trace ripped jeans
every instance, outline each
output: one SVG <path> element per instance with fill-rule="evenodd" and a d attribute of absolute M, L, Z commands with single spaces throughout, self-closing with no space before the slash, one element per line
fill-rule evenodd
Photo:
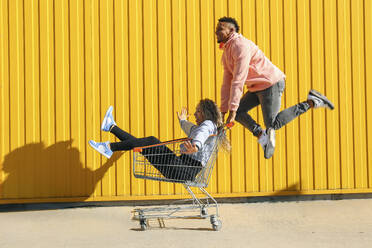
<path fill-rule="evenodd" d="M 299 103 L 291 107 L 284 110 L 279 113 L 280 108 L 281 104 L 281 98 L 285 88 L 285 81 L 281 80 L 270 87 L 264 90 L 255 92 L 248 92 L 244 94 L 240 101 L 239 107 L 236 114 L 236 120 L 251 131 L 256 138 L 263 130 L 259 124 L 248 114 L 248 111 L 257 106 L 261 104 L 264 121 L 266 128 L 272 128 L 276 130 L 279 129 L 300 115 L 306 112 L 310 107 L 307 101 Z"/>

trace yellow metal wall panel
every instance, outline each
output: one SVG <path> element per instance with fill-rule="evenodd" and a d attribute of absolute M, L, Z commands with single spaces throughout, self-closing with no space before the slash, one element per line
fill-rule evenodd
<path fill-rule="evenodd" d="M 248 129 L 244 129 L 244 139 L 245 147 L 244 145 L 245 167 L 245 171 L 246 185 L 245 192 L 255 192 L 259 191 L 259 169 L 258 150 L 260 149 L 256 141 L 252 139 L 252 135 Z M 242 1 L 242 8 L 244 11 L 242 15 L 241 26 L 241 31 L 243 35 L 250 38 L 253 42 L 256 42 L 257 35 L 256 20 L 256 0 L 250 0 L 248 1 Z M 250 111 L 251 118 L 257 119 L 258 108 L 255 108 Z"/>
<path fill-rule="evenodd" d="M 129 11 L 128 23 L 129 29 L 128 33 L 129 37 L 129 65 L 130 69 L 129 74 L 130 78 L 129 79 L 130 116 L 130 131 L 134 136 L 139 137 L 144 136 L 144 130 L 143 125 L 144 121 L 143 106 L 144 99 L 143 94 L 144 90 L 143 85 L 143 53 L 142 49 L 143 47 L 142 43 L 143 39 L 142 24 L 142 5 L 141 1 L 128 1 Z M 144 183 L 142 180 L 138 181 L 131 175 L 132 187 L 131 195 L 144 195 Z"/>
<path fill-rule="evenodd" d="M 272 62 L 280 68 L 284 69 L 284 34 L 283 11 L 283 7 L 282 2 L 273 0 L 269 1 L 270 7 L 270 25 L 271 33 L 270 40 L 271 58 Z M 276 136 L 276 145 L 279 149 L 276 150 L 276 156 L 272 159 L 273 177 L 273 190 L 277 191 L 281 190 L 285 190 L 287 188 L 286 171 L 285 146 L 285 126 L 283 129 L 284 132 L 279 132 Z M 285 96 L 283 98 L 283 102 L 281 106 L 280 111 L 284 109 Z"/>
<path fill-rule="evenodd" d="M 174 111 L 179 111 L 183 106 L 187 106 L 187 72 L 186 31 L 185 26 L 186 20 L 186 16 L 185 1 L 181 0 L 171 2 L 172 34 L 171 32 L 172 40 L 172 58 L 173 82 L 175 82 L 173 85 L 173 98 L 174 100 L 173 105 Z M 175 194 L 184 194 L 186 189 L 181 185 L 175 185 Z M 183 137 L 183 130 L 175 128 L 174 133 L 175 137 Z M 173 113 L 174 122 L 178 125 L 178 119 L 175 113 Z M 156 95 L 153 97 L 157 97 Z"/>
<path fill-rule="evenodd" d="M 0 21 L 1 25 L 0 28 L 2 36 L 0 40 L 1 44 L 0 50 L 1 54 L 0 58 L 1 76 L 0 74 L 1 81 L 1 85 L 0 89 L 1 93 L 1 100 L 0 127 L 1 137 L 0 135 L 1 142 L 0 153 L 1 151 L 0 160 L 0 183 L 3 185 L 0 188 L 0 193 L 2 196 L 6 195 L 6 189 L 4 186 L 4 182 L 6 178 L 8 169 L 4 164 L 5 156 L 11 151 L 9 140 L 10 142 L 10 136 L 9 129 L 10 131 L 9 114 L 9 104 L 10 99 L 9 92 L 9 73 L 10 75 L 9 66 L 10 55 L 9 52 L 9 2 L 0 1 Z"/>
<path fill-rule="evenodd" d="M 158 27 L 158 48 L 161 55 L 158 60 L 159 74 L 159 86 L 162 88 L 159 92 L 159 105 L 161 108 L 159 121 L 160 125 L 159 140 L 168 140 L 173 137 L 174 117 L 174 110 L 172 105 L 173 101 L 172 67 L 171 66 L 172 61 L 171 38 L 171 27 L 170 2 L 165 0 L 157 1 L 158 17 L 157 15 Z M 160 189 L 162 194 L 174 194 L 174 185 L 167 183 L 160 183 Z"/>
<path fill-rule="evenodd" d="M 234 149 L 232 150 L 231 157 L 232 161 L 231 168 L 231 176 L 233 180 L 231 180 L 232 186 L 231 191 L 236 193 L 240 192 L 244 192 L 245 188 L 245 180 L 244 176 L 245 174 L 244 170 L 244 166 L 237 166 L 241 164 L 243 165 L 245 164 L 244 157 L 240 154 L 244 154 L 244 131 L 242 126 L 237 126 L 237 128 L 234 128 L 231 133 L 231 142 L 236 144 Z M 241 23 L 241 1 L 233 0 L 235 1 L 228 1 L 228 5 L 229 15 L 234 16 L 239 23 Z"/>
<path fill-rule="evenodd" d="M 129 121 L 130 117 L 130 111 L 128 107 L 130 102 L 129 95 L 129 65 L 128 46 L 129 42 L 128 33 L 128 4 L 123 1 L 116 1 L 114 4 L 115 15 L 114 13 L 115 35 L 115 73 L 116 99 L 114 115 L 116 121 L 125 131 L 130 129 Z M 130 153 L 125 153 L 117 162 L 117 195 L 130 195 L 131 191 L 131 180 L 129 180 L 131 173 L 131 166 L 130 168 L 131 158 Z M 150 77 L 156 77 L 153 73 L 148 76 Z M 156 106 L 154 106 L 155 110 Z"/>
<path fill-rule="evenodd" d="M 202 98 L 216 99 L 217 95 L 217 90 L 215 76 L 214 71 L 215 59 L 215 55 L 214 53 L 216 44 L 214 41 L 214 29 L 210 29 L 215 25 L 214 15 L 213 0 L 208 0 L 206 1 L 200 1 L 200 23 L 206 25 L 200 25 L 201 39 L 201 78 L 200 82 L 201 86 Z M 207 190 L 213 193 L 217 192 L 217 180 L 212 180 Z M 214 170 L 212 174 L 212 178 L 216 178 L 216 170 Z M 174 105 L 176 108 L 177 104 Z M 180 107 L 178 105 L 178 110 Z"/>
<path fill-rule="evenodd" d="M 339 59 L 339 94 L 340 100 L 338 109 L 340 116 L 340 139 L 341 153 L 340 151 L 341 159 L 341 188 L 353 188 L 355 184 L 354 177 L 354 161 L 353 154 L 354 152 L 352 132 L 353 128 L 352 111 L 352 96 L 351 83 L 352 79 L 351 64 L 351 48 L 350 11 L 350 1 L 341 0 L 337 2 L 338 16 L 338 45 L 339 49 L 338 53 Z"/>
<path fill-rule="evenodd" d="M 372 5 L 372 1 L 364 1 L 364 28 L 363 33 L 364 31 L 365 61 L 364 67 L 365 71 L 365 84 L 366 92 L 372 92 L 372 71 L 368 69 L 371 68 L 372 64 Z M 365 135 L 367 142 L 367 172 L 368 188 L 372 188 L 372 157 L 371 153 L 372 145 L 372 134 L 371 130 L 372 126 L 372 98 L 366 95 L 366 128 L 367 134 Z"/>
<path fill-rule="evenodd" d="M 310 45 L 311 53 L 311 88 L 317 89 L 321 92 L 325 92 L 324 71 L 324 36 L 323 38 L 324 33 L 323 26 L 324 28 L 323 17 L 323 0 L 316 0 L 314 1 L 310 1 L 310 25 L 311 29 L 309 31 L 311 35 Z M 314 170 L 314 189 L 327 189 L 326 180 L 327 179 L 326 174 L 327 171 L 326 166 L 326 151 L 324 148 L 323 144 L 326 144 L 325 134 L 326 126 L 325 118 L 326 114 L 326 109 L 321 109 L 313 112 L 313 121 L 312 136 L 314 137 L 313 142 Z"/>
<path fill-rule="evenodd" d="M 334 45 L 338 43 L 337 26 L 337 0 L 331 1 L 324 1 L 324 21 L 327 25 L 324 26 L 324 31 L 327 35 L 324 39 L 325 77 L 325 91 L 327 95 L 333 102 L 335 106 L 339 106 L 339 91 L 338 84 L 333 82 L 338 82 L 339 75 L 338 70 L 338 46 Z M 327 152 L 327 189 L 336 189 L 340 188 L 341 184 L 340 149 L 340 134 L 339 130 L 340 124 L 339 107 L 330 113 L 326 113 L 326 146 L 325 148 Z"/>
<path fill-rule="evenodd" d="M 28 2 L 24 2 L 24 21 L 29 24 L 29 28 L 24 28 L 25 42 L 25 63 L 24 67 L 25 75 L 25 96 L 24 100 L 25 108 L 25 144 L 35 143 L 40 140 L 39 123 L 40 118 L 39 103 L 40 98 L 39 95 L 39 72 L 38 53 L 39 49 L 38 44 L 38 16 L 37 12 L 38 8 L 37 3 L 30 1 Z M 33 197 L 34 186 L 36 185 L 35 178 L 27 176 L 21 178 L 23 185 L 29 185 L 24 189 L 25 197 Z M 23 166 L 24 175 L 29 175 L 35 172 L 32 166 Z M 29 157 L 34 155 L 32 153 L 22 157 Z M 27 165 L 27 160 L 23 160 L 22 164 Z"/>
<path fill-rule="evenodd" d="M 7 176 L 9 169 L 4 162 L 6 155 L 10 153 L 11 149 L 10 144 L 10 136 L 9 129 L 10 131 L 9 114 L 10 116 L 9 105 L 10 98 L 9 91 L 9 73 L 10 75 L 9 66 L 10 55 L 9 52 L 9 4 L 5 1 L 0 1 L 0 27 L 1 37 L 0 41 L 1 45 L 0 50 L 0 81 L 1 79 L 0 86 L 1 97 L 0 102 L 1 103 L 0 110 L 0 131 L 1 133 L 0 138 L 1 142 L 0 149 L 0 184 L 1 182 L 0 193 L 3 198 L 7 194 L 4 182 Z"/>
<path fill-rule="evenodd" d="M 270 32 L 270 15 L 269 0 L 262 1 L 256 1 L 257 22 L 256 24 L 257 28 L 256 32 L 257 34 L 257 38 L 256 43 L 262 50 L 269 59 L 271 57 L 270 40 L 271 33 Z M 263 150 L 260 148 L 258 153 L 259 155 L 258 159 L 259 163 L 259 191 L 268 192 L 273 191 L 273 164 L 272 160 L 268 160 L 264 159 L 263 154 Z M 259 107 L 257 120 L 259 124 L 263 124 L 263 118 L 260 106 Z M 257 17 L 260 16 L 260 18 Z"/>
<path fill-rule="evenodd" d="M 218 192 L 223 193 L 231 192 L 231 171 L 230 167 L 231 163 L 231 157 L 223 153 L 220 153 L 217 159 L 216 168 L 217 178 Z M 222 80 L 217 80 L 218 78 L 223 79 L 223 68 L 221 60 L 222 52 L 216 45 L 215 60 L 216 86 L 218 90 L 222 84 Z M 215 22 L 213 27 L 214 31 L 217 24 L 218 20 L 221 16 L 228 16 L 227 12 L 228 8 L 227 3 L 229 2 L 226 0 L 224 1 L 214 1 L 214 14 Z M 217 93 L 220 95 L 220 92 Z"/>
<path fill-rule="evenodd" d="M 365 106 L 365 84 L 359 84 L 356 82 L 365 82 L 365 70 L 364 66 L 365 62 L 364 55 L 364 35 L 363 29 L 364 25 L 363 16 L 363 0 L 353 1 L 351 8 L 351 24 L 352 45 L 351 49 L 352 55 L 351 59 L 352 75 L 352 86 L 351 90 L 353 94 L 352 107 L 353 105 L 353 136 L 355 173 L 355 188 L 367 188 L 367 176 L 366 145 L 366 141 L 364 133 L 366 129 Z"/>
<path fill-rule="evenodd" d="M 283 104 L 285 108 L 291 107 L 299 101 L 298 94 L 299 83 L 298 64 L 297 57 L 298 59 L 298 41 L 297 36 L 298 32 L 297 27 L 297 6 L 296 1 L 284 1 L 283 12 L 284 10 L 284 49 L 285 53 L 284 60 L 284 70 L 286 74 L 286 88 L 283 97 Z M 299 191 L 301 187 L 300 182 L 300 162 L 299 123 L 299 119 L 296 119 L 285 126 L 286 146 L 287 186 L 289 190 Z"/>
<path fill-rule="evenodd" d="M 143 14 L 144 38 L 144 90 L 144 97 L 145 101 L 144 104 L 147 108 L 144 108 L 145 120 L 144 118 L 145 132 L 145 136 L 158 136 L 159 124 L 153 120 L 156 120 L 159 113 L 159 102 L 158 95 L 153 93 L 158 92 L 158 86 L 157 79 L 158 81 L 157 60 L 158 56 L 157 51 L 157 29 L 156 23 L 157 17 L 153 10 L 156 8 L 156 1 L 151 1 L 143 6 L 144 16 Z M 155 195 L 160 193 L 159 188 L 159 182 L 147 180 L 145 189 L 147 194 Z"/>
<path fill-rule="evenodd" d="M 132 173 L 132 152 L 117 153 L 110 161 L 98 155 L 86 142 L 91 139 L 99 141 L 119 141 L 113 135 L 100 130 L 101 121 L 108 106 L 113 105 L 115 119 L 118 125 L 138 137 L 153 136 L 166 140 L 183 137 L 175 112 L 186 106 L 192 121 L 197 102 L 202 98 L 210 98 L 219 101 L 223 72 L 221 61 L 222 52 L 215 40 L 214 29 L 221 16 L 234 16 L 240 24 L 242 34 L 257 44 L 265 53 L 286 75 L 286 89 L 283 94 L 281 110 L 306 99 L 309 89 L 314 88 L 325 93 L 335 103 L 336 109 L 332 111 L 322 109 L 312 110 L 291 122 L 277 132 L 275 156 L 269 160 L 264 160 L 262 150 L 250 132 L 237 123 L 229 134 L 233 147 L 231 155 L 220 153 L 208 190 L 218 197 L 372 192 L 372 160 L 370 154 L 372 143 L 372 103 L 367 93 L 371 91 L 372 25 L 372 2 L 364 0 L 290 0 L 286 1 L 264 0 L 174 0 L 170 1 L 60 0 L 21 1 L 0 0 L 0 133 L 0 203 L 63 201 L 91 201 L 183 198 L 187 195 L 183 186 L 135 179 Z M 263 126 L 262 110 L 258 106 L 249 112 Z"/>
<path fill-rule="evenodd" d="M 99 139 L 99 132 L 94 126 L 99 124 L 99 118 L 98 121 L 95 113 L 99 113 L 96 107 L 97 98 L 96 89 L 98 84 L 97 77 L 98 71 L 96 70 L 98 67 L 96 62 L 98 57 L 97 55 L 98 42 L 96 42 L 97 32 L 97 23 L 94 18 L 95 10 L 97 9 L 93 1 L 84 1 L 84 21 L 85 25 L 84 27 L 85 53 L 84 57 L 85 63 L 85 80 L 86 104 L 85 102 L 86 110 L 86 117 L 87 123 L 85 128 L 86 138 L 95 140 Z M 96 170 L 98 168 L 99 160 L 91 149 L 86 149 L 86 167 L 87 171 L 92 172 Z M 87 190 L 91 195 L 96 196 L 97 184 L 95 181 L 95 176 L 91 172 L 86 174 L 91 174 L 92 178 L 85 177 Z M 89 105 L 88 103 L 88 99 L 90 99 Z M 87 124 L 92 122 L 92 125 Z"/>
<path fill-rule="evenodd" d="M 310 0 L 298 1 L 297 4 L 298 51 L 298 82 L 299 86 L 298 91 L 298 102 L 307 98 L 308 91 L 311 87 L 311 48 L 310 25 Z M 299 144 L 300 148 L 300 178 L 301 190 L 310 190 L 314 189 L 314 164 L 313 141 L 311 125 L 313 119 L 312 117 L 313 113 L 311 111 L 299 118 L 299 134 L 300 140 Z M 287 88 L 291 87 L 287 84 Z"/>
<path fill-rule="evenodd" d="M 39 49 L 40 66 L 39 70 L 40 74 L 40 104 L 38 108 L 40 109 L 39 129 L 40 135 L 40 140 L 35 141 L 34 148 L 30 147 L 30 149 L 34 149 L 33 153 L 43 154 L 40 160 L 32 162 L 28 162 L 36 173 L 32 176 L 38 175 L 37 181 L 39 182 L 35 186 L 34 197 L 47 197 L 56 196 L 56 190 L 58 187 L 54 182 L 52 185 L 52 181 L 60 183 L 61 181 L 53 177 L 59 173 L 51 166 L 48 166 L 48 161 L 55 161 L 55 149 L 51 148 L 60 146 L 64 148 L 64 146 L 56 143 L 55 122 L 56 124 L 55 113 L 55 79 L 54 28 L 54 17 L 53 12 L 54 6 L 52 1 L 39 1 L 39 12 L 38 16 L 39 20 L 39 28 L 40 32 L 39 37 Z"/>

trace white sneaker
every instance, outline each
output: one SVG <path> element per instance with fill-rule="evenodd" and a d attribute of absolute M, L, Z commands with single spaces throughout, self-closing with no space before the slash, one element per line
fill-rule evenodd
<path fill-rule="evenodd" d="M 264 155 L 266 159 L 268 159 L 272 157 L 275 150 L 275 130 L 272 128 L 268 128 L 266 131 L 268 137 L 268 141 L 266 146 Z"/>
<path fill-rule="evenodd" d="M 333 104 L 327 97 L 323 95 L 319 92 L 315 90 L 311 89 L 309 93 L 307 99 L 312 101 L 314 104 L 314 108 L 325 107 L 326 107 L 332 110 L 334 109 L 334 105 Z"/>
<path fill-rule="evenodd" d="M 259 143 L 262 147 L 264 151 L 265 149 L 269 139 L 268 134 L 267 136 L 266 131 L 262 131 L 262 133 L 258 140 Z"/>
<path fill-rule="evenodd" d="M 116 125 L 112 114 L 113 110 L 113 106 L 110 106 L 106 112 L 105 116 L 102 122 L 101 129 L 102 130 L 108 132 L 109 132 L 112 125 Z"/>
<path fill-rule="evenodd" d="M 275 150 L 275 130 L 271 128 L 270 128 L 265 131 L 264 130 L 258 140 L 264 151 L 264 156 L 267 160 L 268 159 L 272 157 Z"/>
<path fill-rule="evenodd" d="M 90 146 L 103 155 L 109 159 L 113 154 L 113 152 L 110 148 L 109 146 L 109 142 L 96 142 L 92 140 L 89 141 Z"/>

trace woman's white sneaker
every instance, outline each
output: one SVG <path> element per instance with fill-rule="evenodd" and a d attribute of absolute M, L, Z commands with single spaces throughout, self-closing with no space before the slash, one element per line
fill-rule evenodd
<path fill-rule="evenodd" d="M 112 125 L 116 125 L 115 121 L 114 120 L 112 113 L 113 109 L 113 106 L 110 106 L 106 112 L 105 116 L 102 122 L 101 129 L 102 130 L 108 132 L 109 132 Z"/>
<path fill-rule="evenodd" d="M 112 155 L 113 153 L 109 146 L 109 142 L 96 142 L 92 140 L 90 140 L 89 143 L 90 146 L 101 154 L 109 159 Z"/>

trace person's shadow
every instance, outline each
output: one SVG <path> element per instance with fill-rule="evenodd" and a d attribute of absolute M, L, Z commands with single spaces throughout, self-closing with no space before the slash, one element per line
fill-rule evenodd
<path fill-rule="evenodd" d="M 49 198 L 57 198 L 66 197 L 70 198 L 77 197 L 82 201 L 92 195 L 98 182 L 99 182 L 107 171 L 124 153 L 116 153 L 100 167 L 96 170 L 92 170 L 84 167 L 80 160 L 80 153 L 78 149 L 71 147 L 72 141 L 62 141 L 47 147 L 42 143 L 35 143 L 29 144 L 14 150 L 5 156 L 2 169 L 5 174 L 5 179 L 0 185 L 0 199 L 25 199 L 30 198 L 34 199 Z"/>

